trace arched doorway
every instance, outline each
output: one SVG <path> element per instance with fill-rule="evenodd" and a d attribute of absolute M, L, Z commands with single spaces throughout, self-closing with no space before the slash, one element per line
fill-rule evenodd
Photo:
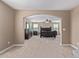
<path fill-rule="evenodd" d="M 38 15 L 33 15 L 26 17 L 24 17 L 24 33 L 28 32 L 27 33 L 29 32 L 28 36 L 26 33 L 25 35 L 25 39 L 28 40 L 32 37 L 33 33 L 33 31 L 37 31 L 37 32 L 34 33 L 36 36 L 38 31 L 38 33 L 40 36 L 40 27 L 42 27 L 46 28 L 51 27 L 52 32 L 53 31 L 56 30 L 57 31 L 57 35 L 61 36 L 60 37 L 60 45 L 62 45 L 62 19 L 60 17 L 48 15 L 42 14 Z M 38 23 L 41 23 L 39 27 Z M 46 23 L 46 24 L 45 25 L 45 23 Z M 27 36 L 27 37 L 26 38 L 26 36 Z M 29 36 L 30 36 L 30 37 L 29 38 Z"/>

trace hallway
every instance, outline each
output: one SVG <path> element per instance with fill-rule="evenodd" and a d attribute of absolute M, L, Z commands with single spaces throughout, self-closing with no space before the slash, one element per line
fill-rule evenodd
<path fill-rule="evenodd" d="M 5 54 L 0 55 L 0 57 L 11 58 L 19 58 L 17 57 L 22 58 L 29 58 L 30 56 L 30 58 L 34 57 L 35 58 L 37 57 L 42 58 L 44 57 L 49 58 L 47 57 L 51 58 L 49 57 L 58 58 L 64 58 L 65 56 L 65 58 L 69 57 L 73 57 L 72 52 L 72 48 L 70 47 L 64 47 L 60 46 L 59 37 L 55 38 L 57 39 L 51 38 L 41 38 L 38 36 L 34 36 L 30 39 L 25 41 L 24 46 L 25 47 L 15 47 L 4 53 Z"/>

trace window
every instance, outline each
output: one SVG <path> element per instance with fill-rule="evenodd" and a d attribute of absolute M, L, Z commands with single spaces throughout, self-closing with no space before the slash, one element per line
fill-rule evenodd
<path fill-rule="evenodd" d="M 27 29 L 29 29 L 29 24 L 27 24 Z"/>
<path fill-rule="evenodd" d="M 33 24 L 33 28 L 38 28 L 38 24 Z"/>
<path fill-rule="evenodd" d="M 57 30 L 57 32 L 59 28 L 59 24 L 53 24 L 54 30 Z"/>

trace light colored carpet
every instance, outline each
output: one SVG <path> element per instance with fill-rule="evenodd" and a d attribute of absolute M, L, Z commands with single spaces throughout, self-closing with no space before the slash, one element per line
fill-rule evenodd
<path fill-rule="evenodd" d="M 0 56 L 2 58 L 66 58 L 73 57 L 72 52 L 72 48 L 70 47 L 64 47 L 60 46 L 60 40 L 59 35 L 56 39 L 52 38 L 41 38 L 38 36 L 33 36 L 30 40 L 26 40 L 24 44 L 24 47 L 15 47 L 11 49 L 5 53 L 1 55 Z"/>

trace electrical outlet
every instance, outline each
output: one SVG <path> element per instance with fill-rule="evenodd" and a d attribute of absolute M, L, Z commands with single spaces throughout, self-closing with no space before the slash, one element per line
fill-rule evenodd
<path fill-rule="evenodd" d="M 10 44 L 9 40 L 8 43 L 9 44 Z"/>
<path fill-rule="evenodd" d="M 66 28 L 63 28 L 63 31 L 66 31 Z"/>

